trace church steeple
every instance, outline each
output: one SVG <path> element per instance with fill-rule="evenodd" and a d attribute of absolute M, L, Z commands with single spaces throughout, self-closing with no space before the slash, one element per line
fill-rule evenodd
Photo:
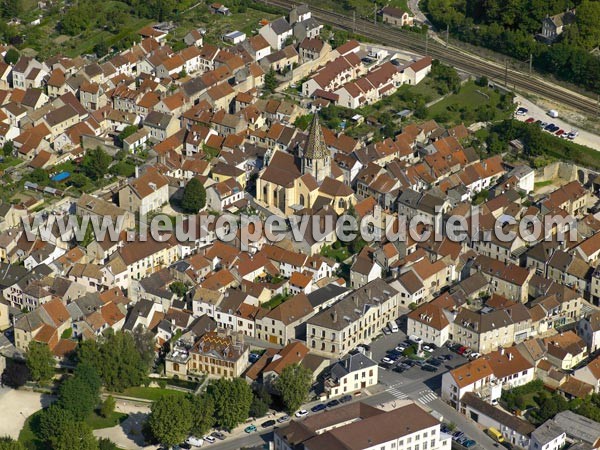
<path fill-rule="evenodd" d="M 324 137 L 317 113 L 315 113 L 309 128 L 307 144 L 302 157 L 302 174 L 311 173 L 319 184 L 331 174 L 331 159 L 329 151 L 325 143 Z"/>

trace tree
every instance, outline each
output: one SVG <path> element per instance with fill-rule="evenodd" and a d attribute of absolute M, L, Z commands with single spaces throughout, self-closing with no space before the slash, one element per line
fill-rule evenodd
<path fill-rule="evenodd" d="M 104 56 L 109 52 L 109 48 L 108 45 L 104 39 L 101 39 L 94 47 L 94 52 L 96 56 L 100 58 Z"/>
<path fill-rule="evenodd" d="M 101 406 L 100 411 L 100 415 L 106 418 L 107 418 L 115 411 L 116 402 L 115 400 L 110 394 L 104 401 Z"/>
<path fill-rule="evenodd" d="M 174 293 L 180 297 L 184 297 L 188 290 L 188 287 L 183 282 L 179 281 L 174 281 L 169 287 L 170 290 Z"/>
<path fill-rule="evenodd" d="M 306 400 L 312 383 L 312 372 L 303 366 L 298 364 L 293 364 L 284 368 L 280 376 L 276 381 L 275 386 L 281 395 L 284 404 L 288 413 L 292 413 L 298 409 Z"/>
<path fill-rule="evenodd" d="M 105 387 L 110 390 L 119 392 L 129 387 L 141 385 L 146 378 L 150 368 L 149 353 L 142 354 L 138 349 L 133 335 L 122 331 L 110 332 L 98 342 L 86 341 L 79 345 L 78 358 L 80 362 L 86 362 L 96 369 Z"/>
<path fill-rule="evenodd" d="M 99 147 L 94 149 L 88 150 L 83 159 L 82 164 L 82 168 L 85 174 L 91 179 L 95 181 L 101 178 L 106 174 L 112 159 L 106 152 Z"/>
<path fill-rule="evenodd" d="M 25 355 L 28 368 L 31 374 L 31 379 L 40 384 L 46 384 L 51 380 L 54 373 L 55 361 L 53 356 L 47 344 L 43 343 L 39 343 L 35 341 L 31 341 Z"/>
<path fill-rule="evenodd" d="M 13 141 L 7 141 L 4 145 L 2 149 L 3 155 L 8 157 L 9 156 L 13 156 L 14 148 L 14 146 Z"/>
<path fill-rule="evenodd" d="M 214 413 L 215 411 L 213 399 L 207 395 L 202 396 L 193 396 L 192 400 L 193 422 L 191 432 L 193 435 L 200 436 L 206 433 L 214 426 L 215 422 Z"/>
<path fill-rule="evenodd" d="M 154 336 L 152 332 L 140 324 L 134 329 L 133 334 L 133 338 L 135 347 L 137 351 L 140 355 L 144 364 L 149 367 L 150 367 L 154 360 L 155 356 L 155 347 Z"/>
<path fill-rule="evenodd" d="M 59 430 L 66 426 L 67 422 L 74 420 L 72 413 L 63 409 L 62 407 L 55 403 L 42 411 L 39 422 L 39 430 L 38 434 L 41 439 L 49 443 L 54 438 L 55 438 Z"/>
<path fill-rule="evenodd" d="M 213 398 L 215 409 L 215 419 L 217 424 L 226 429 L 231 430 L 248 418 L 253 396 L 251 388 L 244 380 L 237 378 L 230 380 L 221 378 L 217 380 L 209 386 L 209 395 Z"/>
<path fill-rule="evenodd" d="M 197 214 L 205 206 L 206 200 L 206 192 L 204 187 L 200 181 L 196 178 L 192 178 L 185 187 L 181 204 L 183 211 L 190 214 Z"/>
<path fill-rule="evenodd" d="M 75 376 L 64 381 L 59 388 L 59 397 L 58 404 L 67 411 L 71 412 L 74 417 L 86 417 L 93 412 L 99 401 L 99 389 L 95 389 L 82 377 Z"/>
<path fill-rule="evenodd" d="M 252 403 L 250 409 L 250 416 L 257 418 L 265 416 L 269 409 L 272 400 L 267 388 L 262 384 L 255 389 Z"/>
<path fill-rule="evenodd" d="M 6 53 L 4 59 L 7 64 L 9 64 L 13 65 L 17 63 L 20 57 L 19 53 L 16 49 L 11 47 Z"/>
<path fill-rule="evenodd" d="M 41 183 L 46 183 L 49 181 L 49 177 L 47 173 L 43 169 L 39 168 L 36 168 L 28 175 L 28 179 L 33 182 L 43 184 Z"/>
<path fill-rule="evenodd" d="M 277 87 L 278 83 L 274 69 L 270 69 L 265 76 L 264 81 L 265 90 L 271 93 L 273 93 Z"/>
<path fill-rule="evenodd" d="M 16 441 L 8 436 L 4 436 L 6 437 L 0 437 L 0 450 L 25 450 L 25 447 L 20 442 Z"/>
<path fill-rule="evenodd" d="M 125 128 L 119 135 L 119 139 L 122 141 L 124 140 L 138 131 L 138 127 L 134 125 L 130 125 Z"/>
<path fill-rule="evenodd" d="M 71 450 L 75 449 L 82 450 L 99 450 L 98 442 L 94 436 L 90 427 L 85 423 L 71 419 L 64 422 L 60 429 L 56 430 L 56 434 L 49 440 L 54 450 Z"/>
<path fill-rule="evenodd" d="M 148 419 L 148 425 L 153 435 L 160 443 L 171 446 L 179 443 L 184 440 L 190 431 L 193 425 L 193 414 L 190 400 L 186 398 L 182 399 L 172 396 L 163 396 L 152 404 L 151 409 L 151 413 Z"/>
<path fill-rule="evenodd" d="M 26 382 L 30 380 L 31 378 L 30 372 L 26 364 L 15 360 L 7 359 L 7 364 L 1 379 L 3 384 L 12 388 L 17 389 L 23 386 Z"/>
<path fill-rule="evenodd" d="M 98 440 L 99 450 L 117 450 L 120 448 L 108 438 L 101 438 Z"/>

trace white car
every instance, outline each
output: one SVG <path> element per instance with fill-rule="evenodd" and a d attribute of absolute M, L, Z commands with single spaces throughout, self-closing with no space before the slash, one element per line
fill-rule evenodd
<path fill-rule="evenodd" d="M 394 361 L 391 358 L 387 357 L 383 357 L 381 361 L 383 362 L 381 363 L 388 364 L 393 364 Z"/>
<path fill-rule="evenodd" d="M 472 360 L 477 359 L 482 356 L 481 355 L 481 354 L 477 352 L 475 352 L 471 353 L 468 357 Z"/>
<path fill-rule="evenodd" d="M 304 409 L 302 409 L 295 413 L 295 416 L 299 418 L 304 417 L 307 415 L 308 415 L 308 411 Z"/>
<path fill-rule="evenodd" d="M 216 441 L 216 439 L 212 436 L 208 435 L 204 437 L 203 440 L 211 444 L 215 443 Z"/>
<path fill-rule="evenodd" d="M 204 441 L 203 440 L 202 438 L 198 438 L 194 436 L 191 436 L 187 438 L 185 442 L 190 445 L 196 447 L 200 447 L 202 446 Z"/>
<path fill-rule="evenodd" d="M 418 337 L 414 335 L 411 335 L 407 338 L 412 342 L 417 344 L 421 344 L 423 342 L 422 338 Z"/>
<path fill-rule="evenodd" d="M 434 351 L 433 350 L 433 349 L 427 345 L 425 345 L 421 348 L 425 351 L 430 352 Z"/>
<path fill-rule="evenodd" d="M 395 347 L 395 350 L 399 352 L 404 352 L 406 349 L 406 347 L 402 345 L 399 345 Z"/>

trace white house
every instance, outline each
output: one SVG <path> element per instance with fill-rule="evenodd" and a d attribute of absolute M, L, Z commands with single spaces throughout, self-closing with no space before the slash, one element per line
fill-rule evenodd
<path fill-rule="evenodd" d="M 265 25 L 259 29 L 259 34 L 264 37 L 271 47 L 276 50 L 281 50 L 285 45 L 287 39 L 293 36 L 293 30 L 285 18 L 281 17 Z"/>
<path fill-rule="evenodd" d="M 566 444 L 566 432 L 560 427 L 551 419 L 550 419 L 547 421 L 532 432 L 530 441 L 529 450 L 559 450 Z"/>
<path fill-rule="evenodd" d="M 324 388 L 329 398 L 356 392 L 374 385 L 378 384 L 378 364 L 374 361 L 361 353 L 357 352 L 347 356 L 330 367 L 329 372 L 324 381 Z"/>

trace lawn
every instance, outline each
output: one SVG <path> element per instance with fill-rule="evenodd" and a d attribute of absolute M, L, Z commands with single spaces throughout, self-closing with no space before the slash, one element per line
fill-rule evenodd
<path fill-rule="evenodd" d="M 145 387 L 132 387 L 127 389 L 126 389 L 120 394 L 114 394 L 116 395 L 120 395 L 142 399 L 153 401 L 155 401 L 165 396 L 185 397 L 184 396 L 188 395 L 184 392 L 168 389 Z"/>
<path fill-rule="evenodd" d="M 459 93 L 450 95 L 430 107 L 428 113 L 428 117 L 434 119 L 440 123 L 452 125 L 456 124 L 465 123 L 465 125 L 480 121 L 496 121 L 511 118 L 512 110 L 503 110 L 499 108 L 501 101 L 501 94 L 489 88 L 477 86 L 472 80 L 463 85 Z"/>
<path fill-rule="evenodd" d="M 104 417 L 99 415 L 94 411 L 85 421 L 92 429 L 96 429 L 109 428 L 118 425 L 123 421 L 129 416 L 127 414 L 121 413 L 115 411 L 108 417 Z"/>
<path fill-rule="evenodd" d="M 341 247 L 336 249 L 331 246 L 325 245 L 321 251 L 321 255 L 330 258 L 334 259 L 338 262 L 342 262 L 351 256 L 351 255 L 346 247 Z"/>
<path fill-rule="evenodd" d="M 535 182 L 534 185 L 534 190 L 540 189 L 540 188 L 548 186 L 553 184 L 553 181 L 551 180 L 547 180 L 545 181 L 539 182 Z"/>
<path fill-rule="evenodd" d="M 356 10 L 358 16 L 369 16 L 372 20 L 374 9 L 373 2 L 370 0 L 351 0 L 347 1 L 331 0 L 307 0 L 305 3 L 319 7 L 346 14 L 351 16 L 351 13 L 346 5 L 349 5 Z M 406 11 L 409 11 L 408 5 L 406 0 L 390 0 L 385 3 L 389 6 L 397 7 Z"/>
<path fill-rule="evenodd" d="M 290 295 L 284 296 L 286 295 L 278 294 L 273 297 L 267 302 L 263 303 L 261 306 L 268 309 L 273 309 L 290 298 Z"/>

